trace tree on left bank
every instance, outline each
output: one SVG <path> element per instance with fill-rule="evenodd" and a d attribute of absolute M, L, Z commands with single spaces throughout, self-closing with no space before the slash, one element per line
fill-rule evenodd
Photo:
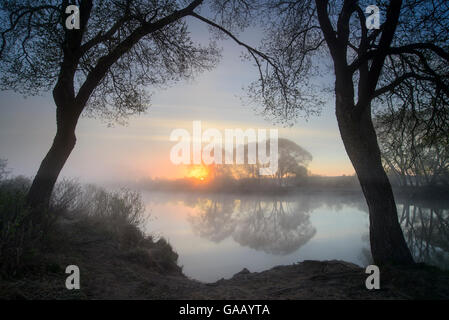
<path fill-rule="evenodd" d="M 150 95 L 147 89 L 165 87 L 179 80 L 191 78 L 196 74 L 214 67 L 220 56 L 220 51 L 213 40 L 207 45 L 200 45 L 192 40 L 186 20 L 189 16 L 199 20 L 202 6 L 207 13 L 216 17 L 213 21 L 229 34 L 243 30 L 250 20 L 251 8 L 246 1 L 232 0 L 225 3 L 218 0 L 203 1 L 149 0 L 71 0 L 4 0 L 0 5 L 0 90 L 11 90 L 28 95 L 32 95 L 52 90 L 56 111 L 57 130 L 54 139 L 35 176 L 27 197 L 27 204 L 33 208 L 33 214 L 36 219 L 48 208 L 52 191 L 60 173 L 76 144 L 75 130 L 81 114 L 104 117 L 112 121 L 120 121 L 130 115 L 142 113 L 149 107 Z M 68 15 L 64 10 L 70 5 L 77 5 L 80 13 L 79 29 L 69 29 L 65 26 Z M 263 58 L 262 53 L 239 41 L 247 50 Z"/>

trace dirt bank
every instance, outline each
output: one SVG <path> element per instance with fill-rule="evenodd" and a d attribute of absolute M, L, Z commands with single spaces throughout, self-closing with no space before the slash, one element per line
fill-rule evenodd
<path fill-rule="evenodd" d="M 118 239 L 106 235 L 93 225 L 75 223 L 63 223 L 61 228 L 51 241 L 53 245 L 49 246 L 35 266 L 30 266 L 25 275 L 11 279 L 3 279 L 0 283 L 0 297 L 10 299 L 378 299 L 449 298 L 449 274 L 431 267 L 419 265 L 412 268 L 381 268 L 381 290 L 368 291 L 365 287 L 366 274 L 363 269 L 353 264 L 341 261 L 308 261 L 288 266 L 279 266 L 263 272 L 251 273 L 245 269 L 235 275 L 230 279 L 207 284 L 187 278 L 179 268 L 166 262 L 176 260 L 176 254 L 168 248 L 166 242 L 157 242 L 127 249 Z M 65 267 L 72 264 L 78 265 L 81 273 L 81 289 L 70 291 L 65 288 Z"/>

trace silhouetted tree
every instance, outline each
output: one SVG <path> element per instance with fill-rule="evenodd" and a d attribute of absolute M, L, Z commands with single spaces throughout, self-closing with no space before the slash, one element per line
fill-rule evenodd
<path fill-rule="evenodd" d="M 228 165 L 230 164 L 215 165 L 213 171 L 216 177 L 220 179 L 226 178 L 245 179 L 265 179 L 263 183 L 268 183 L 267 179 L 276 179 L 279 185 L 285 185 L 289 179 L 299 178 L 303 178 L 308 175 L 307 167 L 312 159 L 312 155 L 306 150 L 291 140 L 283 138 L 278 138 L 278 169 L 273 175 L 265 176 L 261 176 L 259 170 L 264 166 L 256 159 L 255 164 L 250 164 L 248 160 L 248 152 L 252 149 L 258 154 L 259 144 L 254 142 L 246 143 L 243 147 L 243 156 L 244 164 L 238 164 Z M 266 145 L 266 152 L 270 153 L 270 139 L 265 141 Z M 236 148 L 233 149 L 234 162 L 235 164 L 236 152 Z M 223 152 L 223 160 L 226 154 Z"/>
<path fill-rule="evenodd" d="M 388 115 L 377 115 L 375 119 L 375 125 L 378 136 L 378 139 L 382 155 L 383 164 L 386 171 L 400 186 L 405 186 L 413 183 L 410 180 L 413 157 L 412 154 L 412 141 L 413 137 L 410 134 L 410 130 L 405 129 L 410 125 L 406 121 L 402 127 L 398 122 Z"/>
<path fill-rule="evenodd" d="M 306 150 L 292 141 L 281 137 L 278 141 L 278 169 L 275 175 L 281 185 L 282 183 L 291 177 L 298 178 L 307 176 L 307 167 L 309 163 L 312 159 L 312 155 Z"/>
<path fill-rule="evenodd" d="M 58 176 L 76 143 L 75 131 L 80 114 L 97 115 L 116 121 L 133 114 L 143 112 L 149 106 L 149 94 L 146 87 L 162 87 L 181 79 L 190 78 L 198 72 L 209 69 L 214 66 L 220 53 L 212 41 L 208 47 L 192 42 L 185 18 L 189 16 L 200 17 L 196 12 L 204 1 L 200 0 L 185 1 L 164 0 L 2 0 L 0 7 L 0 89 L 12 89 L 25 94 L 35 94 L 52 89 L 56 109 L 57 131 L 51 147 L 41 164 L 29 191 L 27 199 L 29 205 L 34 208 L 33 214 L 36 218 L 48 205 L 52 191 Z M 210 12 L 215 15 L 215 21 L 232 31 L 245 27 L 250 19 L 249 13 L 250 7 L 242 1 L 235 0 L 223 2 L 216 0 L 209 0 Z M 65 11 L 70 4 L 79 5 L 80 29 L 69 29 L 64 25 L 68 16 Z M 257 50 L 244 46 L 257 55 Z"/>
<path fill-rule="evenodd" d="M 382 165 L 381 156 L 372 120 L 372 109 L 374 105 L 382 106 L 382 99 L 388 95 L 397 96 L 411 85 L 417 88 L 414 98 L 425 104 L 431 105 L 437 116 L 444 117 L 448 115 L 449 35 L 449 3 L 444 0 L 413 0 L 369 1 L 347 0 L 336 1 L 320 0 L 298 0 L 294 1 L 265 1 L 263 10 L 267 35 L 261 49 L 266 55 L 265 61 L 251 54 L 259 69 L 259 78 L 250 88 L 251 97 L 264 103 L 266 114 L 289 121 L 302 112 L 316 111 L 323 99 L 323 93 L 317 85 L 316 79 L 330 58 L 334 73 L 335 109 L 340 133 L 347 153 L 355 169 L 369 208 L 370 216 L 370 246 L 375 263 L 411 264 L 413 260 L 399 225 L 395 201 L 389 181 Z M 382 22 L 379 29 L 367 29 L 365 7 L 377 4 L 382 15 Z M 408 108 L 413 108 L 412 103 L 407 103 Z"/>

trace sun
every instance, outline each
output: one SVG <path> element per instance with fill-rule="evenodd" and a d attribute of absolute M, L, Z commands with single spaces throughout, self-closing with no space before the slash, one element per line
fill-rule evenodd
<path fill-rule="evenodd" d="M 196 165 L 188 168 L 188 175 L 186 175 L 190 178 L 194 178 L 197 179 L 201 181 L 205 181 L 208 177 L 209 176 L 209 172 L 208 168 L 202 165 Z"/>

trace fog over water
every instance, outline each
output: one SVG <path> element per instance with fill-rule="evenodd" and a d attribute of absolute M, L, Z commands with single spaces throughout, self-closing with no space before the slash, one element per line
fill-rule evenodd
<path fill-rule="evenodd" d="M 259 272 L 278 265 L 285 265 L 307 260 L 327 260 L 336 259 L 348 261 L 364 267 L 371 262 L 369 247 L 369 219 L 366 203 L 362 196 L 355 194 L 313 193 L 282 196 L 243 195 L 170 193 L 152 192 L 144 192 L 143 197 L 147 207 L 147 213 L 150 217 L 145 227 L 147 232 L 167 239 L 179 255 L 179 262 L 187 276 L 201 281 L 210 282 L 229 277 L 245 268 L 253 272 Z M 432 207 L 427 204 L 415 205 L 398 200 L 398 214 L 408 243 L 416 259 L 448 268 L 449 264 L 449 228 L 447 222 L 449 215 L 449 206 Z"/>

